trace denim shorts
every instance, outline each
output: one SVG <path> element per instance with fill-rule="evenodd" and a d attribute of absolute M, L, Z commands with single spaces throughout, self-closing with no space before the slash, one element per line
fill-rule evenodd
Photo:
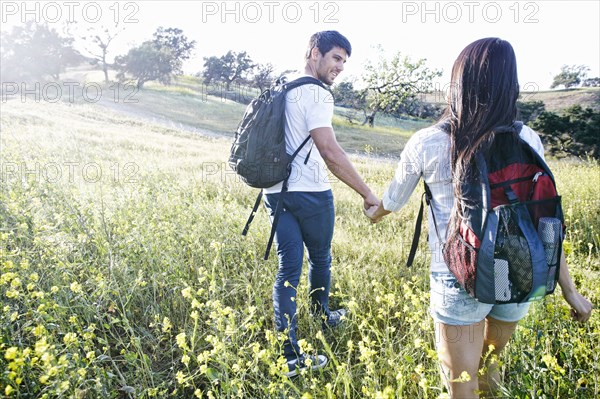
<path fill-rule="evenodd" d="M 489 304 L 481 303 L 469 295 L 460 285 L 454 276 L 450 273 L 432 272 L 430 276 L 430 311 L 431 315 L 436 322 L 441 322 L 448 325 L 470 325 L 480 322 L 488 316 L 501 321 L 510 322 L 516 322 L 526 316 L 530 305 L 529 302 L 517 304 Z"/>

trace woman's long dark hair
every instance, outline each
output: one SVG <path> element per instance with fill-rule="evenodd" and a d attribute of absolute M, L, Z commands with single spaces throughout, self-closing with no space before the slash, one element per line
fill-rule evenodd
<path fill-rule="evenodd" d="M 464 184 L 474 183 L 477 178 L 474 168 L 474 160 L 477 153 L 486 150 L 492 142 L 495 130 L 512 125 L 516 119 L 517 111 L 516 103 L 519 95 L 516 60 L 513 48 L 508 42 L 497 38 L 484 38 L 471 43 L 460 53 L 452 68 L 450 91 L 448 95 L 449 104 L 441 119 L 451 138 L 451 160 L 454 192 L 459 216 L 461 215 L 462 189 Z M 452 228 L 458 228 L 458 224 L 454 219 Z"/>

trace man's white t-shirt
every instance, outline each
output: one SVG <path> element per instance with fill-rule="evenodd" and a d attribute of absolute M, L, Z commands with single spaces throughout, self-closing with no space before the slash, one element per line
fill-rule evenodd
<path fill-rule="evenodd" d="M 286 121 L 285 125 L 286 139 L 286 146 L 288 154 L 293 154 L 306 138 L 310 136 L 310 131 L 317 128 L 326 127 L 332 128 L 332 120 L 334 108 L 334 100 L 330 92 L 315 84 L 305 84 L 289 91 L 286 96 Z M 322 192 L 331 189 L 326 165 L 312 139 L 310 138 L 294 159 L 292 165 L 292 171 L 288 183 L 288 191 Z M 264 194 L 280 193 L 282 188 L 282 182 L 263 190 Z M 293 76 L 289 81 L 299 77 L 308 75 Z M 306 164 L 304 163 L 310 151 L 310 155 Z"/>

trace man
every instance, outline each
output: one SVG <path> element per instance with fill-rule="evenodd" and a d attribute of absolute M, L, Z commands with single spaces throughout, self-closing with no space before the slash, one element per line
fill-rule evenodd
<path fill-rule="evenodd" d="M 306 84 L 291 90 L 287 93 L 286 114 L 286 143 L 288 153 L 293 153 L 310 134 L 311 139 L 302 149 L 293 161 L 288 191 L 284 197 L 283 207 L 275 233 L 275 240 L 279 262 L 279 267 L 273 290 L 273 301 L 276 327 L 278 331 L 288 330 L 288 338 L 284 344 L 284 352 L 289 368 L 288 376 L 295 376 L 304 368 L 309 367 L 313 369 L 324 367 L 328 360 L 324 355 L 312 356 L 300 354 L 296 328 L 296 291 L 301 275 L 305 246 L 309 265 L 309 290 L 311 297 L 311 312 L 322 319 L 323 328 L 333 328 L 340 324 L 346 313 L 346 309 L 330 310 L 328 304 L 330 285 L 331 245 L 334 227 L 334 207 L 332 191 L 326 168 L 342 181 L 363 197 L 365 210 L 379 203 L 379 199 L 364 182 L 337 141 L 332 126 L 334 103 L 330 92 L 315 84 Z M 311 76 L 330 86 L 344 68 L 344 64 L 351 53 L 351 45 L 345 37 L 336 31 L 322 31 L 311 36 L 305 59 L 304 75 Z M 265 189 L 265 204 L 273 218 L 280 195 L 282 184 Z"/>

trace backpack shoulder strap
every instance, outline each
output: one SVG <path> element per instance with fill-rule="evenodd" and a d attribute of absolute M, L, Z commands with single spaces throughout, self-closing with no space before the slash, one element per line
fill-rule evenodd
<path fill-rule="evenodd" d="M 427 184 L 424 181 L 424 192 L 422 195 L 421 203 L 418 215 L 416 220 L 415 227 L 414 235 L 406 265 L 408 268 L 412 265 L 415 256 L 419 241 L 421 230 L 423 217 L 424 205 L 425 202 L 429 207 L 433 198 L 431 191 Z M 441 237 L 439 233 L 438 226 L 435 217 L 435 215 L 432 208 L 432 213 L 433 222 L 439 242 L 442 243 Z"/>
<path fill-rule="evenodd" d="M 311 76 L 304 76 L 288 82 L 287 82 L 282 85 L 285 92 L 303 85 L 310 84 L 314 84 L 319 86 L 328 91 L 331 90 L 326 86 L 325 86 L 323 82 Z"/>
<path fill-rule="evenodd" d="M 315 84 L 330 92 L 331 94 L 331 90 L 323 84 L 323 82 L 311 76 L 304 76 L 284 84 L 284 90 L 290 90 L 297 87 L 307 84 Z M 304 145 L 310 140 L 310 134 L 295 152 L 294 157 L 298 151 L 299 152 Z M 304 160 L 304 164 L 307 164 L 309 158 L 312 151 L 312 146 Z"/>

